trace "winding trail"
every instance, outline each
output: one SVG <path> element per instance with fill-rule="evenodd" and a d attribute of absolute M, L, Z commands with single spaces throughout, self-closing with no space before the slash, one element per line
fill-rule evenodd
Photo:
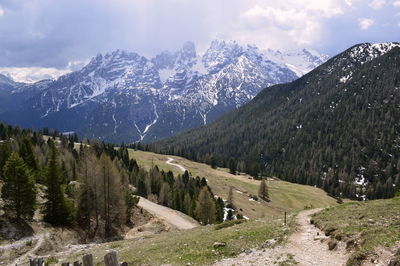
<path fill-rule="evenodd" d="M 174 226 L 179 229 L 190 229 L 199 226 L 199 225 L 195 220 L 188 216 L 184 214 L 166 207 L 159 205 L 148 200 L 142 197 L 141 196 L 139 201 L 138 206 L 144 209 L 154 215 L 164 220 L 168 223 Z"/>
<path fill-rule="evenodd" d="M 46 238 L 47 238 L 51 235 L 48 233 L 42 233 L 44 234 L 39 234 L 34 237 L 30 237 L 19 241 L 22 241 L 19 243 L 27 243 L 28 241 L 37 240 L 37 241 L 34 247 L 24 254 L 16 259 L 13 263 L 9 264 L 10 266 L 19 265 L 23 265 L 29 258 L 30 257 L 36 257 L 35 254 L 35 253 L 42 245 Z"/>
<path fill-rule="evenodd" d="M 174 166 L 180 170 L 180 171 L 185 172 L 186 170 L 186 168 L 181 165 L 176 163 L 172 163 L 173 160 L 174 162 L 174 159 L 169 157 L 168 156 L 168 160 L 165 162 L 168 164 Z"/>
<path fill-rule="evenodd" d="M 226 259 L 218 262 L 214 265 L 222 266 L 233 265 L 239 266 L 237 265 L 275 265 L 279 262 L 288 261 L 297 262 L 296 265 L 313 266 L 338 266 L 345 265 L 350 255 L 351 254 L 345 251 L 344 243 L 338 243 L 338 246 L 332 251 L 328 250 L 328 245 L 329 237 L 325 237 L 323 232 L 310 223 L 310 216 L 322 209 L 313 209 L 300 212 L 297 217 L 297 223 L 298 225 L 295 232 L 290 236 L 287 242 L 284 246 L 278 246 L 272 249 L 259 250 L 255 250 L 248 254 L 244 253 L 235 258 Z"/>

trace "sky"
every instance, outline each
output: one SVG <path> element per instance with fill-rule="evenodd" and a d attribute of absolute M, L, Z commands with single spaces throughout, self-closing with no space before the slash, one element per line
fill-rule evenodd
<path fill-rule="evenodd" d="M 138 53 L 150 57 L 164 50 L 174 51 L 180 48 L 185 41 L 195 42 L 198 52 L 204 52 L 213 39 L 235 40 L 243 44 L 253 44 L 262 49 L 289 49 L 310 48 L 331 56 L 337 54 L 355 44 L 363 42 L 379 42 L 400 41 L 400 0 L 286 0 L 282 1 L 270 0 L 0 0 L 0 73 L 6 73 L 18 81 L 32 82 L 44 78 L 53 78 L 65 73 L 79 69 L 97 54 L 122 49 Z"/>

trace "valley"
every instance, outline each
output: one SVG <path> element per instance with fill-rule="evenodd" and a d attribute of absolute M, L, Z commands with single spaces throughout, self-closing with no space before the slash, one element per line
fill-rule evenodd
<path fill-rule="evenodd" d="M 205 0 L 119 0 L 109 1 L 87 0 L 0 0 L 0 266 L 284 266 L 400 266 L 400 0 L 250 0 L 221 1 Z"/>
<path fill-rule="evenodd" d="M 251 176 L 244 174 L 234 175 L 230 174 L 228 169 L 221 168 L 213 169 L 208 165 L 191 161 L 181 157 L 158 154 L 129 149 L 129 155 L 138 161 L 139 165 L 149 169 L 154 165 L 165 171 L 172 171 L 176 174 L 181 174 L 182 170 L 173 165 L 168 164 L 171 158 L 179 165 L 184 167 L 194 176 L 206 177 L 208 183 L 216 195 L 226 199 L 228 195 L 230 187 L 233 187 L 233 196 L 235 204 L 238 208 L 243 210 L 243 215 L 251 219 L 269 217 L 282 218 L 285 212 L 296 212 L 308 208 L 318 208 L 336 205 L 336 200 L 330 197 L 322 190 L 314 187 L 296 184 L 279 180 L 275 178 L 268 178 L 268 185 L 271 202 L 267 203 L 261 200 L 259 201 L 253 200 L 251 196 L 257 196 L 260 180 L 254 180 Z"/>

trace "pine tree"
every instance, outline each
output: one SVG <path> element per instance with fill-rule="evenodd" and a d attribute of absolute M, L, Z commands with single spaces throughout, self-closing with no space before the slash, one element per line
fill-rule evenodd
<path fill-rule="evenodd" d="M 165 181 L 161 187 L 160 194 L 158 198 L 158 203 L 164 206 L 166 206 L 168 207 L 171 200 L 171 190 L 170 185 L 166 182 Z"/>
<path fill-rule="evenodd" d="M 196 210 L 196 216 L 199 221 L 204 225 L 215 223 L 216 219 L 216 208 L 214 200 L 210 192 L 208 187 L 203 187 L 200 191 L 198 198 L 198 200 Z"/>
<path fill-rule="evenodd" d="M 268 202 L 270 201 L 269 196 L 268 189 L 265 179 L 263 178 L 260 184 L 258 194 L 260 198 Z"/>
<path fill-rule="evenodd" d="M 44 204 L 44 221 L 48 222 L 54 225 L 67 225 L 73 223 L 72 205 L 64 195 L 61 180 L 63 179 L 58 159 L 58 153 L 54 144 L 52 144 L 51 147 L 49 163 L 46 172 L 45 183 L 46 181 L 47 189 L 44 197 L 48 200 Z"/>
<path fill-rule="evenodd" d="M 16 153 L 12 153 L 6 162 L 4 168 L 4 184 L 1 191 L 1 194 L 4 201 L 4 210 L 13 214 L 17 220 L 24 219 L 30 220 L 33 217 L 36 204 L 36 192 L 33 178 L 28 168 L 21 157 Z"/>
<path fill-rule="evenodd" d="M 33 152 L 33 148 L 31 143 L 28 139 L 24 138 L 21 143 L 19 149 L 19 153 L 20 157 L 24 160 L 25 163 L 31 170 L 36 171 L 37 171 L 39 167 L 38 164 L 37 160 Z"/>
<path fill-rule="evenodd" d="M 136 195 L 147 198 L 148 192 L 147 187 L 143 179 L 143 177 L 139 177 L 137 182 L 137 186 Z"/>
<path fill-rule="evenodd" d="M 217 167 L 217 162 L 214 156 L 212 158 L 211 156 L 210 166 L 214 169 L 218 168 Z"/>
<path fill-rule="evenodd" d="M 221 197 L 218 197 L 217 201 L 216 199 L 216 218 L 217 222 L 223 222 L 224 218 L 224 209 L 225 205 L 223 199 Z"/>
<path fill-rule="evenodd" d="M 3 177 L 3 169 L 6 162 L 11 154 L 11 150 L 9 149 L 8 145 L 0 144 L 0 181 Z"/>
<path fill-rule="evenodd" d="M 230 173 L 234 175 L 236 175 L 237 170 L 235 169 L 237 168 L 235 160 L 231 159 L 230 158 L 229 165 Z"/>
<path fill-rule="evenodd" d="M 231 221 L 229 220 L 233 220 L 234 216 L 233 218 L 233 210 L 231 209 L 229 209 L 227 213 L 227 215 L 226 220 Z"/>

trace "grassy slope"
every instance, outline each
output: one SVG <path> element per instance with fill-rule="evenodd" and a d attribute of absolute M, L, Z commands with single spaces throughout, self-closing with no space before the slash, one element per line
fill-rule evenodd
<path fill-rule="evenodd" d="M 336 207 L 328 208 L 317 214 L 313 218 L 314 223 L 325 232 L 335 230 L 330 234 L 345 241 L 350 244 L 354 239 L 357 244 L 357 250 L 349 261 L 349 264 L 356 265 L 365 257 L 372 254 L 374 249 L 382 247 L 384 248 L 393 247 L 400 247 L 400 197 L 387 200 L 379 200 L 364 202 L 350 202 Z"/>
<path fill-rule="evenodd" d="M 133 265 L 159 265 L 163 264 L 182 265 L 188 265 L 189 261 L 192 265 L 203 265 L 208 264 L 226 257 L 231 257 L 241 253 L 247 249 L 257 247 L 266 240 L 274 238 L 281 242 L 290 231 L 288 227 L 282 226 L 281 220 L 267 220 L 263 220 L 244 222 L 244 223 L 217 230 L 218 225 L 201 227 L 183 231 L 163 233 L 159 235 L 155 235 L 137 240 L 126 240 L 102 244 L 93 249 L 79 252 L 72 255 L 59 262 L 66 261 L 70 262 L 81 258 L 83 254 L 89 253 L 93 254 L 97 263 L 101 262 L 106 252 L 110 250 L 116 250 L 119 255 L 120 261 L 125 261 Z M 213 247 L 214 242 L 225 242 L 227 246 L 218 248 Z"/>
<path fill-rule="evenodd" d="M 259 181 L 251 179 L 246 175 L 231 175 L 227 169 L 217 168 L 219 169 L 213 169 L 208 165 L 191 161 L 180 157 L 163 155 L 148 152 L 129 150 L 130 156 L 138 161 L 138 164 L 148 169 L 153 165 L 158 165 L 160 169 L 167 171 L 171 170 L 176 174 L 182 174 L 176 167 L 166 164 L 167 157 L 175 159 L 174 163 L 180 164 L 190 171 L 193 176 L 205 177 L 215 194 L 226 199 L 230 186 L 234 186 L 234 202 L 238 208 L 242 208 L 245 216 L 251 218 L 272 217 L 270 216 L 282 217 L 284 211 L 291 212 L 302 210 L 306 207 L 322 207 L 331 206 L 336 204 L 335 200 L 327 195 L 324 191 L 314 187 L 273 180 L 268 180 L 269 191 L 271 203 L 262 203 L 253 201 L 249 201 L 249 194 L 257 195 Z M 237 193 L 236 190 L 248 193 Z"/>

